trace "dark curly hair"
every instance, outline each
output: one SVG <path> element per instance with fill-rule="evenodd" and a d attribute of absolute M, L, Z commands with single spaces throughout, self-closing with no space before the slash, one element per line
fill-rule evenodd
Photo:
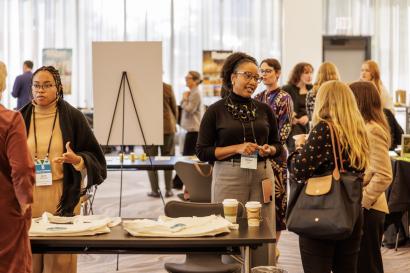
<path fill-rule="evenodd" d="M 224 97 L 229 94 L 232 90 L 232 87 L 231 76 L 236 70 L 239 65 L 250 62 L 258 66 L 256 59 L 251 56 L 246 54 L 246 53 L 241 52 L 237 52 L 228 56 L 225 61 L 222 68 L 221 73 L 222 83 L 222 87 L 221 96 Z"/>
<path fill-rule="evenodd" d="M 57 95 L 59 99 L 63 99 L 63 88 L 59 72 L 55 67 L 51 66 L 42 66 L 35 71 L 32 76 L 32 84 L 33 82 L 34 76 L 38 73 L 42 71 L 47 71 L 52 74 L 53 78 L 54 78 L 57 90 Z"/>

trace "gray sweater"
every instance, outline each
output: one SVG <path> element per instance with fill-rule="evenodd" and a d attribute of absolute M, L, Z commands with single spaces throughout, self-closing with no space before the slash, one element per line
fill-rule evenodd
<path fill-rule="evenodd" d="M 182 110 L 181 117 L 181 127 L 185 129 L 186 131 L 191 132 L 198 132 L 200 124 L 201 118 L 202 107 L 201 96 L 198 89 L 194 87 L 190 92 L 187 100 L 182 100 L 181 103 Z"/>

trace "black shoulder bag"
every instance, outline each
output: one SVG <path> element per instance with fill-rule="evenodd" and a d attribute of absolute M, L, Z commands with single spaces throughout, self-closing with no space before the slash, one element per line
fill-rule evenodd
<path fill-rule="evenodd" d="M 308 179 L 299 193 L 287 217 L 287 226 L 289 230 L 296 233 L 301 236 L 317 239 L 343 240 L 350 236 L 359 217 L 362 212 L 362 205 L 361 207 L 363 181 L 362 174 L 346 171 L 343 166 L 341 149 L 339 141 L 336 139 L 337 145 L 335 142 L 334 130 L 331 124 L 328 124 L 330 128 L 334 159 L 335 168 L 332 172 L 319 176 L 315 176 Z M 340 163 L 340 172 L 336 154 L 336 145 L 338 148 Z"/>

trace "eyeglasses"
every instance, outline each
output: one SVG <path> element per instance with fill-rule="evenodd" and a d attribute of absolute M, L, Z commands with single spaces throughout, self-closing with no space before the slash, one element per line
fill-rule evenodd
<path fill-rule="evenodd" d="M 235 72 L 235 74 L 239 74 L 243 76 L 247 81 L 250 81 L 252 78 L 255 82 L 260 83 L 262 79 L 258 74 L 254 74 L 250 72 L 244 71 L 239 71 Z"/>
<path fill-rule="evenodd" d="M 42 90 L 47 90 L 53 87 L 53 86 L 57 86 L 54 84 L 49 83 L 46 83 L 42 84 L 33 84 L 32 87 L 34 90 L 44 89 Z"/>
<path fill-rule="evenodd" d="M 260 73 L 263 74 L 269 74 L 273 72 L 273 69 L 260 69 Z"/>

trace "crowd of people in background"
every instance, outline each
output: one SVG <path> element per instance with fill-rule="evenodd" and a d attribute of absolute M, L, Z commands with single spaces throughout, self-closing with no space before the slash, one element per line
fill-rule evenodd
<path fill-rule="evenodd" d="M 287 184 L 306 181 L 311 177 L 334 169 L 334 156 L 340 157 L 344 168 L 363 175 L 363 213 L 354 224 L 353 231 L 348 238 L 341 240 L 323 240 L 300 236 L 299 243 L 304 271 L 308 273 L 353 272 L 383 272 L 383 265 L 380 251 L 384 220 L 388 208 L 384 192 L 393 179 L 388 152 L 399 144 L 403 131 L 395 119 L 392 101 L 381 79 L 377 62 L 370 60 L 363 62 L 357 82 L 344 83 L 335 64 L 326 61 L 320 65 L 313 83 L 313 66 L 307 62 L 296 63 L 285 86 L 279 86 L 279 79 L 282 74 L 281 65 L 278 60 L 271 58 L 262 60 L 260 64 L 250 55 L 238 52 L 230 55 L 225 61 L 221 72 L 223 97 L 204 111 L 199 87 L 202 82 L 201 73 L 189 70 L 185 78 L 188 90 L 182 94 L 179 112 L 171 85 L 163 83 L 164 145 L 143 147 L 147 155 L 158 156 L 158 148 L 166 156 L 175 155 L 175 138 L 178 120 L 186 133 L 181 150 L 182 155 L 197 155 L 199 159 L 213 164 L 212 183 L 212 202 L 221 202 L 227 198 L 234 198 L 244 204 L 249 201 L 259 201 L 262 205 L 262 215 L 275 228 L 278 242 L 281 230 L 286 230 Z M 57 272 L 59 267 L 70 268 L 70 272 L 76 272 L 76 256 L 71 254 L 31 255 L 28 233 L 31 217 L 40 217 L 45 210 L 62 216 L 78 215 L 80 198 L 86 189 L 103 182 L 106 177 L 106 162 L 100 146 L 82 113 L 65 101 L 59 72 L 52 66 L 41 67 L 32 73 L 33 63 L 25 60 L 22 74 L 16 78 L 12 91 L 13 97 L 17 98 L 17 113 L 0 105 L 0 147 L 0 182 L 2 186 L 0 202 L 0 219 L 8 224 L 0 229 L 0 272 Z M 253 265 L 272 264 L 271 260 L 279 258 L 279 250 L 269 244 L 253 252 Z M 274 182 L 274 201 L 264 203 L 261 181 L 266 179 Z M 148 171 L 151 186 L 150 197 L 160 197 L 158 171 Z M 165 171 L 165 197 L 172 197 L 172 171 Z M 6 65 L 0 61 L 0 96 L 5 89 Z M 332 129 L 341 147 L 341 153 L 335 156 L 331 138 Z M 49 173 L 40 177 L 35 171 L 35 166 L 45 166 Z M 262 81 L 266 88 L 255 96 L 255 90 Z M 87 185 L 82 184 L 87 175 Z"/>

